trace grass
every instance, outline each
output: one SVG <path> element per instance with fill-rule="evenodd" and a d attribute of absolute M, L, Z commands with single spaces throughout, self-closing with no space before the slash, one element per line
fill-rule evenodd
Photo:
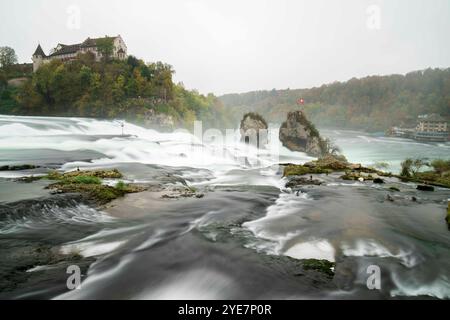
<path fill-rule="evenodd" d="M 450 174 L 449 172 L 441 174 L 431 171 L 427 171 L 425 172 L 418 172 L 414 175 L 410 177 L 400 176 L 398 176 L 398 178 L 404 181 L 414 182 L 419 183 L 428 184 L 443 187 L 450 188 Z"/>
<path fill-rule="evenodd" d="M 92 176 L 87 176 L 79 175 L 81 176 L 77 176 L 71 179 L 70 179 L 72 183 L 81 184 L 101 184 L 102 182 L 102 180 L 100 178 Z"/>
<path fill-rule="evenodd" d="M 119 181 L 115 186 L 116 189 L 119 190 L 124 190 L 126 189 L 126 185 L 123 181 Z"/>

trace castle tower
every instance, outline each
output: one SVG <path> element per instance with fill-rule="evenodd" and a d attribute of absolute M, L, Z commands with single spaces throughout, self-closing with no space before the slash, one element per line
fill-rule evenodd
<path fill-rule="evenodd" d="M 41 65 L 42 65 L 43 61 L 46 56 L 39 43 L 38 46 L 33 55 L 32 54 L 33 68 L 33 72 L 36 72 Z"/>

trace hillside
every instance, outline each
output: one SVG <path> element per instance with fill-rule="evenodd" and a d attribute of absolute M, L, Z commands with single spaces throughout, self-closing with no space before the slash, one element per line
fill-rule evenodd
<path fill-rule="evenodd" d="M 445 117 L 450 118 L 450 68 L 445 69 L 428 69 L 421 71 L 411 72 L 405 75 L 371 76 L 359 79 L 354 78 L 346 82 L 337 82 L 309 89 L 257 91 L 240 94 L 226 94 L 219 98 L 235 117 L 235 122 L 246 112 L 255 111 L 261 114 L 272 122 L 281 123 L 285 118 L 287 112 L 301 108 L 305 110 L 306 114 L 317 126 L 368 130 L 369 131 L 382 131 L 393 125 L 409 125 L 414 123 L 417 115 L 427 113 L 438 113 Z M 296 102 L 299 98 L 304 98 L 305 104 L 299 107 Z"/>
<path fill-rule="evenodd" d="M 229 120 L 222 104 L 214 95 L 202 95 L 195 91 L 186 90 L 183 85 L 173 83 L 172 76 L 174 71 L 170 65 L 161 62 L 151 63 L 146 63 L 132 56 L 124 61 L 109 59 L 97 62 L 91 54 L 80 54 L 76 60 L 64 63 L 58 60 L 54 60 L 40 67 L 38 71 L 30 75 L 23 85 L 19 87 L 8 84 L 5 70 L 0 70 L 0 114 L 56 116 L 72 116 L 106 118 L 123 118 L 139 123 L 145 123 L 150 117 L 154 121 L 167 121 L 167 117 L 155 117 L 155 115 L 168 115 L 174 126 L 181 126 L 190 127 L 196 119 L 204 120 L 204 127 L 224 127 L 228 125 Z"/>

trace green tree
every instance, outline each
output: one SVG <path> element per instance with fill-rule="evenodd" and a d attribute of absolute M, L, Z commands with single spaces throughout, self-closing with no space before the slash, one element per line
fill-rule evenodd
<path fill-rule="evenodd" d="M 412 173 L 411 172 L 411 168 L 413 164 L 413 159 L 409 158 L 408 158 L 401 162 L 401 171 L 400 175 L 404 177 L 411 177 Z"/>
<path fill-rule="evenodd" d="M 0 66 L 1 68 L 5 68 L 17 63 L 17 56 L 13 48 L 6 46 L 2 46 L 4 47 L 0 47 Z"/>
<path fill-rule="evenodd" d="M 2 71 L 0 71 L 0 93 L 5 89 L 6 89 L 8 83 L 7 78 L 4 72 Z"/>
<path fill-rule="evenodd" d="M 113 53 L 114 48 L 114 44 L 112 38 L 104 37 L 106 38 L 101 38 L 96 40 L 97 48 L 98 52 L 101 54 L 103 59 L 108 60 L 110 60 L 109 59 Z"/>
<path fill-rule="evenodd" d="M 431 166 L 433 167 L 434 171 L 440 174 L 441 174 L 447 171 L 450 171 L 450 160 L 436 159 L 431 162 Z"/>

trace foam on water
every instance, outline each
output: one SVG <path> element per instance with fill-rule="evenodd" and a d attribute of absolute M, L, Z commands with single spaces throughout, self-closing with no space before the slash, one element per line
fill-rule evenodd
<path fill-rule="evenodd" d="M 96 166 L 105 166 L 117 163 L 133 162 L 178 167 L 206 168 L 215 172 L 228 171 L 232 169 L 249 167 L 256 168 L 265 168 L 279 162 L 279 152 L 282 157 L 302 162 L 311 159 L 302 153 L 294 154 L 279 145 L 279 150 L 258 149 L 240 142 L 239 131 L 227 138 L 222 145 L 221 140 L 205 142 L 185 131 L 177 131 L 170 133 L 162 133 L 123 121 L 126 137 L 121 137 L 121 127 L 118 122 L 103 120 L 76 118 L 20 117 L 0 116 L 0 149 L 17 150 L 29 150 L 39 155 L 40 150 L 46 149 L 66 151 L 88 150 L 95 151 L 106 156 L 89 161 L 91 162 L 79 161 L 65 163 L 61 169 L 70 170 L 77 167 Z"/>
<path fill-rule="evenodd" d="M 394 258 L 399 259 L 404 266 L 411 268 L 415 266 L 423 260 L 416 255 L 414 255 L 413 250 L 406 251 L 405 249 L 401 248 L 396 249 L 394 254 L 391 250 L 371 239 L 369 240 L 363 240 L 361 239 L 356 241 L 353 245 L 347 243 L 343 243 L 341 246 L 344 256 L 362 257 L 366 256 L 367 257 Z"/>
<path fill-rule="evenodd" d="M 29 230 L 34 230 L 45 229 L 62 223 L 65 224 L 80 224 L 78 225 L 111 222 L 116 219 L 112 217 L 83 204 L 80 204 L 73 207 L 61 207 L 57 205 L 51 205 L 40 207 L 34 211 L 32 206 L 30 209 L 30 213 L 25 215 L 17 215 L 13 213 L 4 215 L 0 221 L 0 234 L 7 235 L 23 232 Z"/>

